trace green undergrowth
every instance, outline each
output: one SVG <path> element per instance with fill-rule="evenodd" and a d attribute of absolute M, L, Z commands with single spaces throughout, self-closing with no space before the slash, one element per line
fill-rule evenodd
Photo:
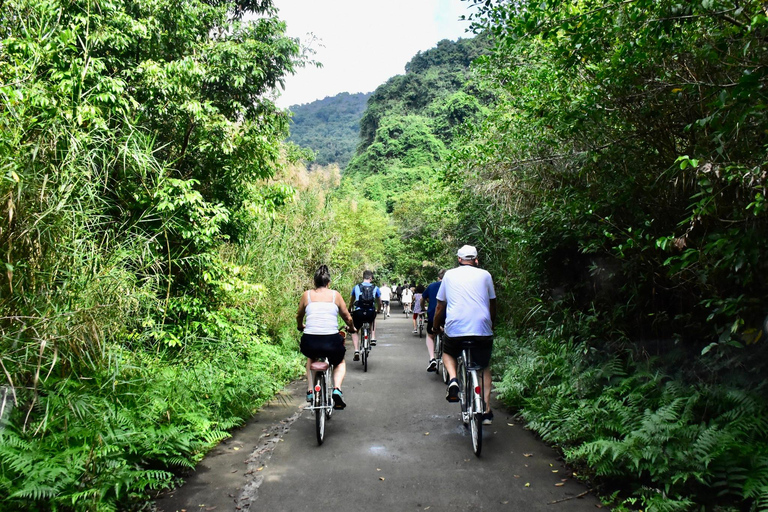
<path fill-rule="evenodd" d="M 768 409 L 764 400 L 765 382 L 756 383 L 752 388 L 712 382 L 695 381 L 670 371 L 670 366 L 650 357 L 640 358 L 626 352 L 600 353 L 586 343 L 566 338 L 561 330 L 552 330 L 548 334 L 532 333 L 520 336 L 507 332 L 498 337 L 496 361 L 497 375 L 503 375 L 496 387 L 501 399 L 520 414 L 542 439 L 562 450 L 566 461 L 576 467 L 601 491 L 614 494 L 606 499 L 619 510 L 634 509 L 665 511 L 710 510 L 714 511 L 765 510 L 768 506 Z"/>
<path fill-rule="evenodd" d="M 300 374 L 302 366 L 293 347 L 256 340 L 252 341 L 220 341 L 199 346 L 174 355 L 141 350 L 134 352 L 116 345 L 104 349 L 105 364 L 94 367 L 95 372 L 60 379 L 48 378 L 30 416 L 40 420 L 25 423 L 26 410 L 16 409 L 9 426 L 0 432 L 0 457 L 4 470 L 0 475 L 0 492 L 8 496 L 0 506 L 1 510 L 115 510 L 145 496 L 151 491 L 170 486 L 181 469 L 193 467 L 218 442 L 230 436 L 229 430 L 244 423 L 289 380 Z"/>

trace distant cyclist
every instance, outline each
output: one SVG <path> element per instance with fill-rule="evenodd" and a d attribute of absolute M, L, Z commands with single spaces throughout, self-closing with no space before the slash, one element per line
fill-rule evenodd
<path fill-rule="evenodd" d="M 380 289 L 381 311 L 386 317 L 390 317 L 390 304 L 392 296 L 392 289 L 385 282 Z"/>
<path fill-rule="evenodd" d="M 337 318 L 339 314 L 353 332 L 353 320 L 340 294 L 329 288 L 330 274 L 327 265 L 320 265 L 314 276 L 315 289 L 302 294 L 297 313 L 297 329 L 303 332 L 299 349 L 307 358 L 307 379 L 308 385 L 307 400 L 311 402 L 313 397 L 312 378 L 309 366 L 312 361 L 324 357 L 328 357 L 328 362 L 334 366 L 333 378 L 335 385 L 332 395 L 334 408 L 341 409 L 346 407 L 341 390 L 341 386 L 346 373 L 344 340 L 339 331 Z"/>
<path fill-rule="evenodd" d="M 412 311 L 412 307 L 413 293 L 411 289 L 406 284 L 401 291 L 401 301 L 403 305 L 405 315 L 406 314 L 410 314 Z"/>
<path fill-rule="evenodd" d="M 492 352 L 493 330 L 496 314 L 496 296 L 492 276 L 486 271 L 478 268 L 477 250 L 471 246 L 465 245 L 458 250 L 457 254 L 459 267 L 446 271 L 436 297 L 438 302 L 434 322 L 435 329 L 440 329 L 444 327 L 443 362 L 450 378 L 446 399 L 450 402 L 458 401 L 459 385 L 456 378 L 457 370 L 456 358 L 460 355 L 464 343 L 470 343 L 474 362 L 483 368 L 484 397 L 487 408 L 483 415 L 483 424 L 492 424 L 493 414 L 490 409 L 491 375 L 489 366 Z"/>
<path fill-rule="evenodd" d="M 412 300 L 412 307 L 413 315 L 412 313 L 413 325 L 413 333 L 417 333 L 417 320 L 419 315 L 423 312 L 421 300 L 424 289 L 424 285 L 418 285 L 415 289 L 415 293 Z"/>
<path fill-rule="evenodd" d="M 363 272 L 363 281 L 354 287 L 352 291 L 349 307 L 352 312 L 355 329 L 359 330 L 366 321 L 371 324 L 371 345 L 376 346 L 375 327 L 376 313 L 380 305 L 380 292 L 379 288 L 372 284 L 373 274 L 369 269 Z M 354 347 L 354 352 L 353 361 L 359 361 L 359 337 L 356 332 L 352 336 Z"/>
<path fill-rule="evenodd" d="M 446 270 L 442 268 L 438 273 L 438 280 L 428 285 L 423 294 L 421 299 L 422 307 L 426 305 L 427 313 L 427 330 L 426 343 L 429 359 L 429 363 L 427 369 L 428 372 L 436 372 L 438 365 L 435 356 L 435 343 L 434 318 L 437 305 L 437 300 L 436 295 L 442 283 L 441 282 Z"/>

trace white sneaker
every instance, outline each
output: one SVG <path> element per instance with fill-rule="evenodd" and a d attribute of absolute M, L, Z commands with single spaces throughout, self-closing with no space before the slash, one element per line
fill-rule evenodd
<path fill-rule="evenodd" d="M 417 333 L 418 331 L 417 330 L 413 330 L 413 333 Z"/>

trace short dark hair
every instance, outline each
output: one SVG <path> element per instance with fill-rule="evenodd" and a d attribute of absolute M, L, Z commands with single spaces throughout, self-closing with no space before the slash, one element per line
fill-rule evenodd
<path fill-rule="evenodd" d="M 317 288 L 329 285 L 330 279 L 330 273 L 327 265 L 324 264 L 319 267 L 315 273 L 314 278 L 314 283 Z"/>
<path fill-rule="evenodd" d="M 417 293 L 423 293 L 425 289 L 426 288 L 422 285 L 417 285 L 415 291 Z"/>
<path fill-rule="evenodd" d="M 363 279 L 373 279 L 373 272 L 369 270 L 365 270 L 363 273 Z"/>

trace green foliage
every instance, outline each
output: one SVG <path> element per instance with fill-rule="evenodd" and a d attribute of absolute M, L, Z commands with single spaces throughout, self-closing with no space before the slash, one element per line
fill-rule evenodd
<path fill-rule="evenodd" d="M 403 167 L 410 168 L 434 164 L 440 161 L 445 151 L 443 143 L 434 135 L 428 119 L 420 116 L 389 116 L 381 121 L 373 141 L 364 152 L 354 158 L 350 163 L 348 170 L 349 174 L 362 173 L 378 173 L 389 167 Z"/>
<path fill-rule="evenodd" d="M 328 97 L 307 104 L 290 106 L 292 115 L 289 140 L 303 147 L 310 148 L 315 154 L 314 162 L 319 165 L 337 164 L 343 170 L 354 155 L 359 139 L 360 121 L 371 93 L 350 94 L 345 92 L 332 97 Z"/>
<path fill-rule="evenodd" d="M 544 440 L 560 446 L 570 464 L 585 465 L 607 486 L 620 486 L 633 492 L 649 510 L 687 510 L 703 500 L 725 506 L 756 500 L 767 491 L 766 466 L 768 455 L 763 440 L 768 430 L 768 410 L 761 395 L 730 386 L 700 383 L 696 385 L 682 384 L 679 376 L 665 374 L 661 361 L 629 362 L 626 358 L 599 352 L 583 343 L 561 341 L 560 330 L 553 330 L 551 337 L 520 338 L 508 333 L 500 337 L 503 355 L 494 362 L 505 370 L 503 380 L 497 388 L 502 398 L 514 407 L 521 408 L 523 416 Z"/>
<path fill-rule="evenodd" d="M 265 95 L 302 61 L 297 42 L 283 35 L 284 24 L 273 16 L 272 2 L 188 2 L 158 1 L 130 4 L 84 0 L 75 2 L 8 0 L 0 11 L 0 191 L 3 207 L 0 234 L 5 271 L 0 279 L 0 362 L 13 415 L 4 419 L 0 436 L 0 497 L 13 510 L 113 510 L 170 483 L 174 469 L 191 465 L 300 370 L 292 339 L 268 339 L 262 310 L 254 307 L 269 291 L 231 260 L 241 251 L 249 219 L 283 206 L 294 195 L 291 187 L 268 180 L 282 164 L 282 138 L 287 134 L 287 114 L 278 110 Z"/>

